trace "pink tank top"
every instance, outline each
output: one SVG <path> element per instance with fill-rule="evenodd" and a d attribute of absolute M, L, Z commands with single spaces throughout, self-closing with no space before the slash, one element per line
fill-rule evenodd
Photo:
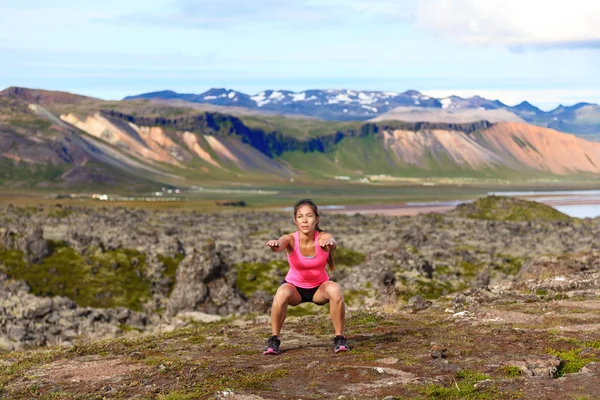
<path fill-rule="evenodd" d="M 318 243 L 318 233 L 316 230 L 314 238 L 316 253 L 314 257 L 307 257 L 302 255 L 300 251 L 299 238 L 298 232 L 295 233 L 294 250 L 287 255 L 290 268 L 285 280 L 295 286 L 303 288 L 313 288 L 317 287 L 322 283 L 330 279 L 325 269 L 329 254 L 322 249 Z"/>

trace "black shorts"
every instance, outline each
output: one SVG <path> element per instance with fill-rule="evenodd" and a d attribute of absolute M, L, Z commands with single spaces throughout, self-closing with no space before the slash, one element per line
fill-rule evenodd
<path fill-rule="evenodd" d="M 311 302 L 318 305 L 323 305 L 327 303 L 327 301 L 324 303 L 315 303 L 313 300 L 314 294 L 316 293 L 320 286 L 319 286 L 312 288 L 304 288 L 298 287 L 292 284 L 296 289 L 300 295 L 301 297 L 301 303 L 307 302 Z M 284 281 L 284 283 L 288 283 L 290 282 Z"/>

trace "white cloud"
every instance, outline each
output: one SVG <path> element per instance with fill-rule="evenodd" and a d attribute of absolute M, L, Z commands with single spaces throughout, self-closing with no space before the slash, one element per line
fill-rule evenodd
<path fill-rule="evenodd" d="M 474 0 L 420 0 L 416 14 L 417 25 L 425 29 L 432 29 L 445 36 L 462 41 L 478 44 L 495 44 L 506 45 L 516 50 L 541 49 L 557 47 L 574 48 L 600 48 L 600 3 L 596 0 Z"/>

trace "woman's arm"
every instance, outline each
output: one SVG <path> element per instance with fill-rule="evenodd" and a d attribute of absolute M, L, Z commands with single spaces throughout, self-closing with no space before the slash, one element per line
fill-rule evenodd
<path fill-rule="evenodd" d="M 292 234 L 284 234 L 277 240 L 271 240 L 266 243 L 266 245 L 270 247 L 273 252 L 279 252 L 291 246 L 294 240 Z"/>
<path fill-rule="evenodd" d="M 331 250 L 335 250 L 337 246 L 336 242 L 332 235 L 328 233 L 322 231 L 319 235 L 319 246 L 321 246 L 324 250 L 328 252 Z"/>

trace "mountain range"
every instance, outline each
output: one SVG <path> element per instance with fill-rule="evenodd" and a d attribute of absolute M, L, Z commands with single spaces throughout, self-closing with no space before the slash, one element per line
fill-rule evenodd
<path fill-rule="evenodd" d="M 560 106 L 550 111 L 543 111 L 526 101 L 514 106 L 509 106 L 498 100 L 489 100 L 479 96 L 464 98 L 453 96 L 438 98 L 427 96 L 413 89 L 404 92 L 382 91 L 328 90 L 310 90 L 299 92 L 280 90 L 266 90 L 253 95 L 222 88 L 214 88 L 200 94 L 182 94 L 171 91 L 160 91 L 125 97 L 125 100 L 142 99 L 172 101 L 180 101 L 225 107 L 233 107 L 279 114 L 298 115 L 329 120 L 408 120 L 423 120 L 441 122 L 470 122 L 483 119 L 493 122 L 525 122 L 583 136 L 600 136 L 600 105 L 582 102 L 571 106 Z"/>
<path fill-rule="evenodd" d="M 69 93 L 20 88 L 8 88 L 0 93 L 0 185 L 7 187 L 118 187 L 133 190 L 156 187 L 156 183 L 180 186 L 237 183 L 251 184 L 287 184 L 291 181 L 331 184 L 345 180 L 361 184 L 408 179 L 450 178 L 455 179 L 500 179 L 523 182 L 529 179 L 596 179 L 600 171 L 600 145 L 569 134 L 519 121 L 494 122 L 478 117 L 472 122 L 410 119 L 401 120 L 383 119 L 337 121 L 240 111 L 247 108 L 211 104 L 206 105 L 179 100 L 159 100 L 135 99 L 119 101 L 106 101 Z M 440 109 L 449 113 L 462 103 L 427 98 L 422 100 L 442 104 Z M 530 106 L 521 105 L 522 112 L 533 112 Z M 496 108 L 488 111 L 498 113 L 510 112 Z M 237 95 L 228 95 L 220 99 L 234 99 Z M 413 107 L 422 110 L 429 110 L 435 107 Z M 418 96 L 416 91 L 407 96 Z"/>

